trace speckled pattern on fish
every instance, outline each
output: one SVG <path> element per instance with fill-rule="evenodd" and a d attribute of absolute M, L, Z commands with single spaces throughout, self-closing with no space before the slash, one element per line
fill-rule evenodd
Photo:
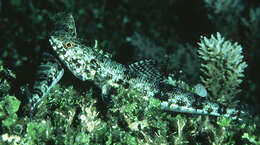
<path fill-rule="evenodd" d="M 52 48 L 57 55 L 59 60 L 52 59 L 53 61 L 47 65 L 42 64 L 41 68 L 45 68 L 50 70 L 48 71 L 41 69 L 40 71 L 45 73 L 38 73 L 46 75 L 41 79 L 37 80 L 34 87 L 34 94 L 31 102 L 34 108 L 46 94 L 50 88 L 57 83 L 63 74 L 63 69 L 59 63 L 63 63 L 63 66 L 66 66 L 68 70 L 72 72 L 75 77 L 82 81 L 91 81 L 102 90 L 102 95 L 113 97 L 110 93 L 113 90 L 119 89 L 122 85 L 125 89 L 130 88 L 142 90 L 144 96 L 156 98 L 160 100 L 162 109 L 177 112 L 195 114 L 199 114 L 230 117 L 235 120 L 240 120 L 240 115 L 245 114 L 245 112 L 234 108 L 229 108 L 216 102 L 211 102 L 204 96 L 200 96 L 169 84 L 165 83 L 167 77 L 162 75 L 155 65 L 156 63 L 151 60 L 144 60 L 128 65 L 124 65 L 112 60 L 111 58 L 82 43 L 77 36 L 75 24 L 72 14 L 60 13 L 57 16 L 53 30 L 50 34 L 49 42 Z M 40 83 L 45 81 L 47 83 Z M 50 68 L 55 69 L 53 70 L 49 69 Z M 47 81 L 43 79 L 48 79 Z"/>

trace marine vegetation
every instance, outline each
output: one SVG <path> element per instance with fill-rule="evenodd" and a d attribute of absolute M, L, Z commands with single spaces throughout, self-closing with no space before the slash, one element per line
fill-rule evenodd
<path fill-rule="evenodd" d="M 223 144 L 260 144 L 259 115 L 257 111 L 257 93 L 259 85 L 254 77 L 254 67 L 258 60 L 256 48 L 260 46 L 259 41 L 260 7 L 242 1 L 226 0 L 202 0 L 195 4 L 189 0 L 190 9 L 184 1 L 171 0 L 158 3 L 152 0 L 149 4 L 138 1 L 138 5 L 126 0 L 116 3 L 108 1 L 98 2 L 74 1 L 49 1 L 45 3 L 30 1 L 26 3 L 19 0 L 0 1 L 1 21 L 4 25 L 0 27 L 3 33 L 3 50 L 0 57 L 0 119 L 1 123 L 0 138 L 0 144 L 104 144 L 108 145 L 113 144 Z M 179 8 L 189 10 L 193 15 L 186 14 Z M 151 8 L 155 9 L 147 13 L 146 8 Z M 195 16 L 198 11 L 200 16 Z"/>

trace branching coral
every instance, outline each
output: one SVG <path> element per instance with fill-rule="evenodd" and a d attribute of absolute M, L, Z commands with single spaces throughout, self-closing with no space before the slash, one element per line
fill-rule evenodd
<path fill-rule="evenodd" d="M 201 80 L 209 91 L 213 97 L 222 103 L 231 103 L 232 99 L 241 91 L 238 88 L 240 83 L 242 82 L 241 78 L 244 77 L 243 71 L 247 66 L 246 62 L 243 61 L 242 48 L 237 42 L 233 43 L 224 39 L 219 32 L 217 33 L 215 38 L 212 34 L 210 39 L 206 37 L 201 37 L 201 42 L 198 43 L 200 47 L 198 51 L 200 57 L 202 61 L 201 70 L 204 75 L 205 76 L 201 76 Z"/>
<path fill-rule="evenodd" d="M 233 12 L 234 14 L 238 14 L 244 9 L 243 5 L 242 5 L 240 0 L 204 0 L 205 3 L 207 7 L 212 8 L 213 8 L 215 14 L 228 13 Z"/>
<path fill-rule="evenodd" d="M 242 14 L 245 8 L 244 7 L 243 1 L 239 0 L 204 0 L 205 4 L 205 7 L 207 7 L 209 11 L 208 16 L 209 20 L 213 22 L 212 23 L 216 24 L 216 29 L 221 32 L 223 36 L 228 36 L 234 38 L 235 36 L 235 38 L 239 37 L 239 32 L 241 21 Z"/>
<path fill-rule="evenodd" d="M 241 19 L 243 23 L 247 28 L 250 31 L 246 33 L 246 36 L 250 38 L 251 37 L 253 36 L 259 39 L 260 37 L 260 8 L 255 8 L 257 9 L 250 9 L 248 19 L 244 18 L 241 18 Z"/>

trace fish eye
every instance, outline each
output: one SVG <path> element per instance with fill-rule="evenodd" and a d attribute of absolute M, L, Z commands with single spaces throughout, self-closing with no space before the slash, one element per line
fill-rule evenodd
<path fill-rule="evenodd" d="M 73 43 L 71 42 L 66 42 L 65 47 L 67 48 L 71 48 L 73 45 Z"/>

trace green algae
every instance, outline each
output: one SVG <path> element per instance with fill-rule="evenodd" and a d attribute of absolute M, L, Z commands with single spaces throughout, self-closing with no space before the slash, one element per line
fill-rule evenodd
<path fill-rule="evenodd" d="M 72 11 L 76 19 L 79 33 L 86 37 L 89 43 L 94 47 L 94 40 L 98 40 L 104 50 L 112 53 L 114 58 L 126 63 L 134 60 L 137 54 L 133 53 L 134 48 L 125 42 L 125 38 L 137 31 L 149 36 L 151 42 L 164 46 L 159 48 L 168 53 L 179 52 L 175 55 L 168 55 L 169 61 L 181 64 L 175 69 L 182 70 L 182 74 L 190 74 L 195 75 L 198 71 L 188 67 L 195 63 L 190 53 L 194 51 L 192 47 L 197 47 L 196 43 L 201 33 L 208 35 L 223 30 L 231 40 L 237 41 L 244 46 L 246 58 L 248 65 L 248 80 L 244 80 L 242 95 L 237 95 L 241 98 L 241 103 L 246 100 L 254 106 L 258 99 L 257 91 L 259 87 L 258 79 L 258 72 L 253 68 L 259 64 L 258 50 L 259 43 L 254 35 L 259 35 L 257 28 L 257 14 L 250 16 L 251 20 L 247 23 L 247 16 L 240 12 L 237 20 L 243 17 L 246 28 L 240 23 L 233 24 L 232 19 L 223 22 L 221 18 L 228 19 L 227 15 L 232 15 L 232 11 L 223 13 L 220 18 L 214 14 L 210 21 L 206 18 L 210 12 L 203 7 L 202 1 L 193 2 L 189 1 L 178 2 L 174 0 L 164 1 L 159 4 L 155 1 L 150 1 L 149 4 L 138 1 L 131 2 L 126 0 L 114 2 L 107 1 L 103 3 L 96 1 L 90 2 L 65 0 L 67 1 L 52 1 L 44 2 L 12 0 L 13 1 L 0 1 L 1 7 L 1 24 L 9 24 L 0 26 L 3 51 L 0 55 L 0 110 L 1 130 L 0 144 L 120 144 L 223 144 L 259 144 L 259 113 L 252 118 L 248 117 L 244 122 L 238 123 L 222 117 L 218 118 L 205 116 L 181 114 L 161 111 L 158 107 L 160 105 L 157 99 L 139 98 L 141 90 L 121 89 L 119 93 L 107 102 L 102 101 L 99 91 L 92 84 L 80 85 L 69 75 L 52 89 L 31 121 L 26 111 L 29 107 L 27 98 L 16 93 L 12 89 L 19 89 L 19 85 L 15 85 L 15 81 L 25 84 L 33 80 L 32 76 L 33 68 L 37 67 L 36 63 L 42 52 L 48 48 L 49 44 L 43 39 L 47 39 L 50 17 L 60 10 Z M 185 75 L 180 75 L 186 83 L 190 88 L 198 82 L 189 82 Z M 190 42 L 190 49 L 184 49 L 185 42 Z M 183 50 L 177 51 L 180 46 Z M 218 25 L 214 27 L 209 23 Z M 243 27 L 240 32 L 238 27 Z M 197 17 L 197 13 L 203 17 Z M 161 7 L 165 11 L 160 11 Z M 185 72 L 182 68 L 187 68 Z"/>

